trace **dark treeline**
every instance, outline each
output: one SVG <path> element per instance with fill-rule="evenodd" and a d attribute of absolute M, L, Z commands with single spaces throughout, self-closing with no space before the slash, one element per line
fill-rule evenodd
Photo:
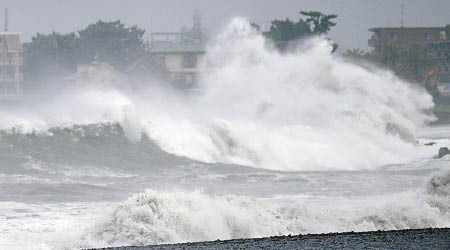
<path fill-rule="evenodd" d="M 303 18 L 300 17 L 298 21 L 293 21 L 288 18 L 284 20 L 273 20 L 268 30 L 262 32 L 262 34 L 273 41 L 280 50 L 284 50 L 289 46 L 289 42 L 305 38 L 312 35 L 320 35 L 327 34 L 336 23 L 331 20 L 337 18 L 337 15 L 333 14 L 329 15 L 324 14 L 318 11 L 299 11 Z M 254 23 L 251 24 L 258 30 L 260 30 L 260 26 Z M 337 50 L 337 44 L 334 43 L 334 50 Z"/>
<path fill-rule="evenodd" d="M 32 88 L 39 87 L 39 85 L 48 80 L 61 80 L 62 78 L 75 72 L 78 64 L 90 63 L 96 58 L 113 66 L 120 71 L 124 70 L 145 53 L 145 44 L 143 37 L 145 31 L 135 26 L 127 27 L 119 21 L 105 22 L 99 21 L 75 33 L 61 34 L 55 32 L 46 35 L 38 33 L 31 40 L 31 42 L 24 44 L 24 61 L 23 70 L 25 83 L 25 87 Z"/>
<path fill-rule="evenodd" d="M 59 82 L 65 77 L 76 72 L 77 65 L 89 63 L 96 58 L 100 61 L 108 63 L 119 71 L 124 71 L 141 57 L 146 56 L 146 49 L 147 45 L 143 38 L 145 31 L 137 26 L 128 27 L 119 21 L 105 22 L 100 20 L 96 23 L 90 25 L 82 30 L 66 34 L 57 33 L 45 34 L 38 33 L 29 42 L 24 44 L 24 63 L 23 68 L 25 89 L 35 89 L 48 82 Z M 305 17 L 293 22 L 289 19 L 272 21 L 269 30 L 260 32 L 265 36 L 273 41 L 280 50 L 285 50 L 290 41 L 297 40 L 312 35 L 326 34 L 336 23 L 331 21 L 338 15 L 325 15 L 317 11 L 302 12 L 299 13 Z M 256 29 L 260 30 L 258 25 L 252 24 Z"/>
<path fill-rule="evenodd" d="M 65 77 L 76 72 L 77 65 L 89 63 L 96 58 L 111 65 L 119 71 L 124 71 L 140 58 L 146 55 L 146 43 L 142 37 L 146 31 L 136 26 L 127 27 L 119 21 L 105 22 L 100 20 L 96 23 L 91 25 L 80 31 L 64 34 L 54 32 L 50 34 L 36 34 L 29 43 L 24 43 L 24 61 L 23 70 L 26 89 L 33 89 L 48 81 L 60 81 Z M 413 45 L 407 48 L 400 48 L 392 44 L 386 44 L 379 56 L 357 49 L 349 50 L 343 55 L 355 59 L 369 61 L 383 67 L 389 68 L 399 76 L 409 80 L 416 81 L 423 79 L 424 72 L 433 64 L 431 60 L 420 45 Z M 299 11 L 300 17 L 296 22 L 288 18 L 284 20 L 273 20 L 267 30 L 262 31 L 259 25 L 252 22 L 252 26 L 273 42 L 280 51 L 286 51 L 290 42 L 314 35 L 326 35 L 336 24 L 333 20 L 338 16 L 334 14 L 327 15 L 317 11 Z M 337 44 L 333 44 L 333 51 L 337 49 Z"/>
<path fill-rule="evenodd" d="M 398 76 L 413 82 L 419 82 L 423 80 L 426 71 L 430 69 L 433 65 L 433 62 L 431 58 L 426 52 L 424 47 L 419 44 L 415 44 L 402 48 L 394 44 L 388 44 L 390 43 L 382 45 L 381 54 L 377 55 L 357 49 L 349 50 L 343 56 L 354 59 L 367 61 L 375 64 L 383 68 L 388 68 Z"/>

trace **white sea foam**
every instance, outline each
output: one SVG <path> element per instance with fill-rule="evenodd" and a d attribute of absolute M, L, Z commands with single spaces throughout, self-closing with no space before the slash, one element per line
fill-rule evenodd
<path fill-rule="evenodd" d="M 404 229 L 434 227 L 450 227 L 450 212 L 448 192 L 450 172 L 447 170 L 433 176 L 427 185 L 425 192 L 413 191 L 392 195 L 377 196 L 368 198 L 359 198 L 299 197 L 252 198 L 241 196 L 218 196 L 214 197 L 198 192 L 159 192 L 150 190 L 134 195 L 115 208 L 113 212 L 101 220 L 84 235 L 83 241 L 92 246 L 110 246 L 155 244 L 200 241 L 222 239 L 257 237 L 277 235 L 315 233 Z"/>
<path fill-rule="evenodd" d="M 121 245 L 151 244 L 266 236 L 286 234 L 376 230 L 450 226 L 449 171 L 435 174 L 422 190 L 408 190 L 424 173 L 447 165 L 448 159 L 429 160 L 441 145 L 448 146 L 447 127 L 422 134 L 436 138 L 437 145 L 429 147 L 414 144 L 418 129 L 433 118 L 423 112 L 434 105 L 429 95 L 383 70 L 355 65 L 332 53 L 328 40 L 318 37 L 303 41 L 290 54 L 280 54 L 242 18 L 235 18 L 209 46 L 207 56 L 208 72 L 202 77 L 197 94 L 182 93 L 157 83 L 138 91 L 92 86 L 71 86 L 57 93 L 50 93 L 45 97 L 28 97 L 17 104 L 11 103 L 0 106 L 0 129 L 11 133 L 1 132 L 2 160 L 0 178 L 7 189 L 20 190 L 15 194 L 4 191 L 2 199 L 32 199 L 40 204 L 0 202 L 0 249 L 67 249 Z M 274 192 L 269 177 L 263 199 L 252 188 L 248 196 L 207 194 L 202 192 L 149 190 L 131 197 L 121 204 L 96 202 L 57 204 L 45 204 L 62 199 L 111 199 L 119 192 L 139 190 L 158 176 L 151 173 L 172 170 L 154 168 L 171 157 L 157 153 L 143 152 L 132 146 L 125 153 L 119 129 L 111 128 L 111 123 L 119 123 L 128 139 L 135 143 L 145 134 L 165 151 L 201 161 L 240 164 L 279 170 L 351 170 L 374 169 L 384 165 L 406 162 L 411 164 L 386 166 L 378 172 L 398 174 L 391 191 L 396 194 L 360 197 L 361 192 L 376 193 L 370 188 L 379 184 L 364 185 L 352 178 L 363 178 L 355 171 L 341 178 L 325 173 L 313 173 L 322 177 L 316 179 L 303 172 L 304 179 L 290 176 L 291 172 L 283 172 L 282 176 L 290 181 L 276 183 L 282 186 Z M 222 193 L 236 193 L 236 186 L 250 187 L 258 173 L 238 174 L 235 166 L 199 164 L 194 174 L 189 167 L 179 167 L 163 176 L 172 182 L 190 182 L 189 175 L 210 176 Z M 297 181 L 319 196 L 282 195 L 298 188 Z M 327 186 L 326 178 L 335 178 L 332 183 L 345 187 L 334 192 L 328 191 L 338 186 Z M 62 193 L 60 183 L 73 184 L 73 192 Z M 122 179 L 136 176 L 143 177 L 128 187 Z M 151 150 L 153 144 L 132 144 L 126 143 Z M 44 137 L 22 134 L 44 132 Z M 262 174 L 275 175 L 272 171 L 260 170 Z M 146 168 L 148 176 L 135 171 Z M 364 178 L 371 178 L 371 171 L 365 171 Z M 97 128 L 87 128 L 86 124 L 97 124 Z M 396 188 L 403 185 L 408 186 L 400 192 Z M 179 160 L 167 164 L 185 164 Z M 99 189 L 109 184 L 113 189 Z M 103 195 L 89 195 L 101 190 Z M 177 187 L 178 183 L 171 183 L 170 187 Z M 107 208 L 113 211 L 104 215 Z M 134 159 L 144 159 L 142 163 Z"/>
<path fill-rule="evenodd" d="M 91 226 L 91 222 L 95 220 L 107 211 L 111 204 L 106 202 L 88 203 L 54 204 L 28 204 L 12 202 L 0 202 L 0 250 L 41 250 L 64 249 L 74 249 L 81 248 L 83 244 L 80 240 L 86 228 Z"/>
<path fill-rule="evenodd" d="M 422 188 L 397 194 L 366 197 L 339 197 L 279 196 L 264 198 L 231 195 L 223 196 L 216 196 L 197 191 L 192 192 L 180 191 L 161 191 L 149 190 L 132 196 L 123 203 L 98 202 L 94 203 L 45 204 L 28 204 L 9 202 L 0 202 L 0 249 L 72 249 L 96 247 L 169 243 L 250 237 L 257 237 L 278 235 L 354 231 L 383 230 L 450 226 L 450 202 L 449 198 L 450 170 L 442 170 L 432 175 Z"/>
<path fill-rule="evenodd" d="M 271 48 L 263 37 L 253 30 L 244 19 L 234 19 L 210 46 L 206 61 L 213 66 L 201 81 L 202 95 L 191 101 L 180 117 L 165 113 L 164 119 L 154 119 L 152 124 L 144 129 L 165 151 L 207 162 L 235 163 L 274 169 L 289 170 L 368 169 L 385 164 L 411 161 L 425 155 L 412 145 L 417 129 L 430 119 L 423 111 L 432 107 L 431 97 L 424 92 L 395 77 L 389 72 L 373 68 L 369 69 L 352 64 L 330 53 L 331 45 L 325 39 L 316 38 L 303 42 L 293 53 L 281 54 Z"/>

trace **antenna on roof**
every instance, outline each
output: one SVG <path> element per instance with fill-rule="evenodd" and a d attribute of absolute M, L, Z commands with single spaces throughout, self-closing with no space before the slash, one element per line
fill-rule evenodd
<path fill-rule="evenodd" d="M 404 25 L 404 21 L 403 23 L 404 17 L 404 1 L 402 0 L 401 5 L 401 26 L 403 29 Z"/>
<path fill-rule="evenodd" d="M 5 8 L 5 26 L 4 31 L 7 32 L 8 30 L 8 10 L 9 9 Z"/>

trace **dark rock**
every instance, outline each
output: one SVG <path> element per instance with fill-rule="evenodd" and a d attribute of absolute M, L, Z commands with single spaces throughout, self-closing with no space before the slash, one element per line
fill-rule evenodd
<path fill-rule="evenodd" d="M 430 142 L 428 143 L 423 144 L 426 146 L 431 146 L 436 144 L 438 143 L 432 142 Z"/>
<path fill-rule="evenodd" d="M 450 154 L 450 150 L 446 147 L 441 147 L 439 150 L 438 156 L 440 157 L 438 158 L 441 158 L 446 155 Z"/>

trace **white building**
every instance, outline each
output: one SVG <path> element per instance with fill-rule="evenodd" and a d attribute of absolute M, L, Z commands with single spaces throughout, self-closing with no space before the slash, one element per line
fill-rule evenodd
<path fill-rule="evenodd" d="M 64 79 L 67 81 L 74 84 L 83 85 L 112 86 L 118 86 L 122 81 L 122 77 L 120 73 L 113 67 L 108 64 L 103 62 L 99 62 L 95 60 L 95 61 L 90 64 L 78 65 L 76 73 Z"/>
<path fill-rule="evenodd" d="M 21 85 L 23 81 L 23 75 L 21 72 L 21 67 L 23 64 L 23 60 L 22 55 L 23 49 L 22 45 L 20 41 L 20 33 L 16 32 L 0 32 L 0 91 L 2 96 L 9 95 L 19 95 L 21 92 Z"/>

